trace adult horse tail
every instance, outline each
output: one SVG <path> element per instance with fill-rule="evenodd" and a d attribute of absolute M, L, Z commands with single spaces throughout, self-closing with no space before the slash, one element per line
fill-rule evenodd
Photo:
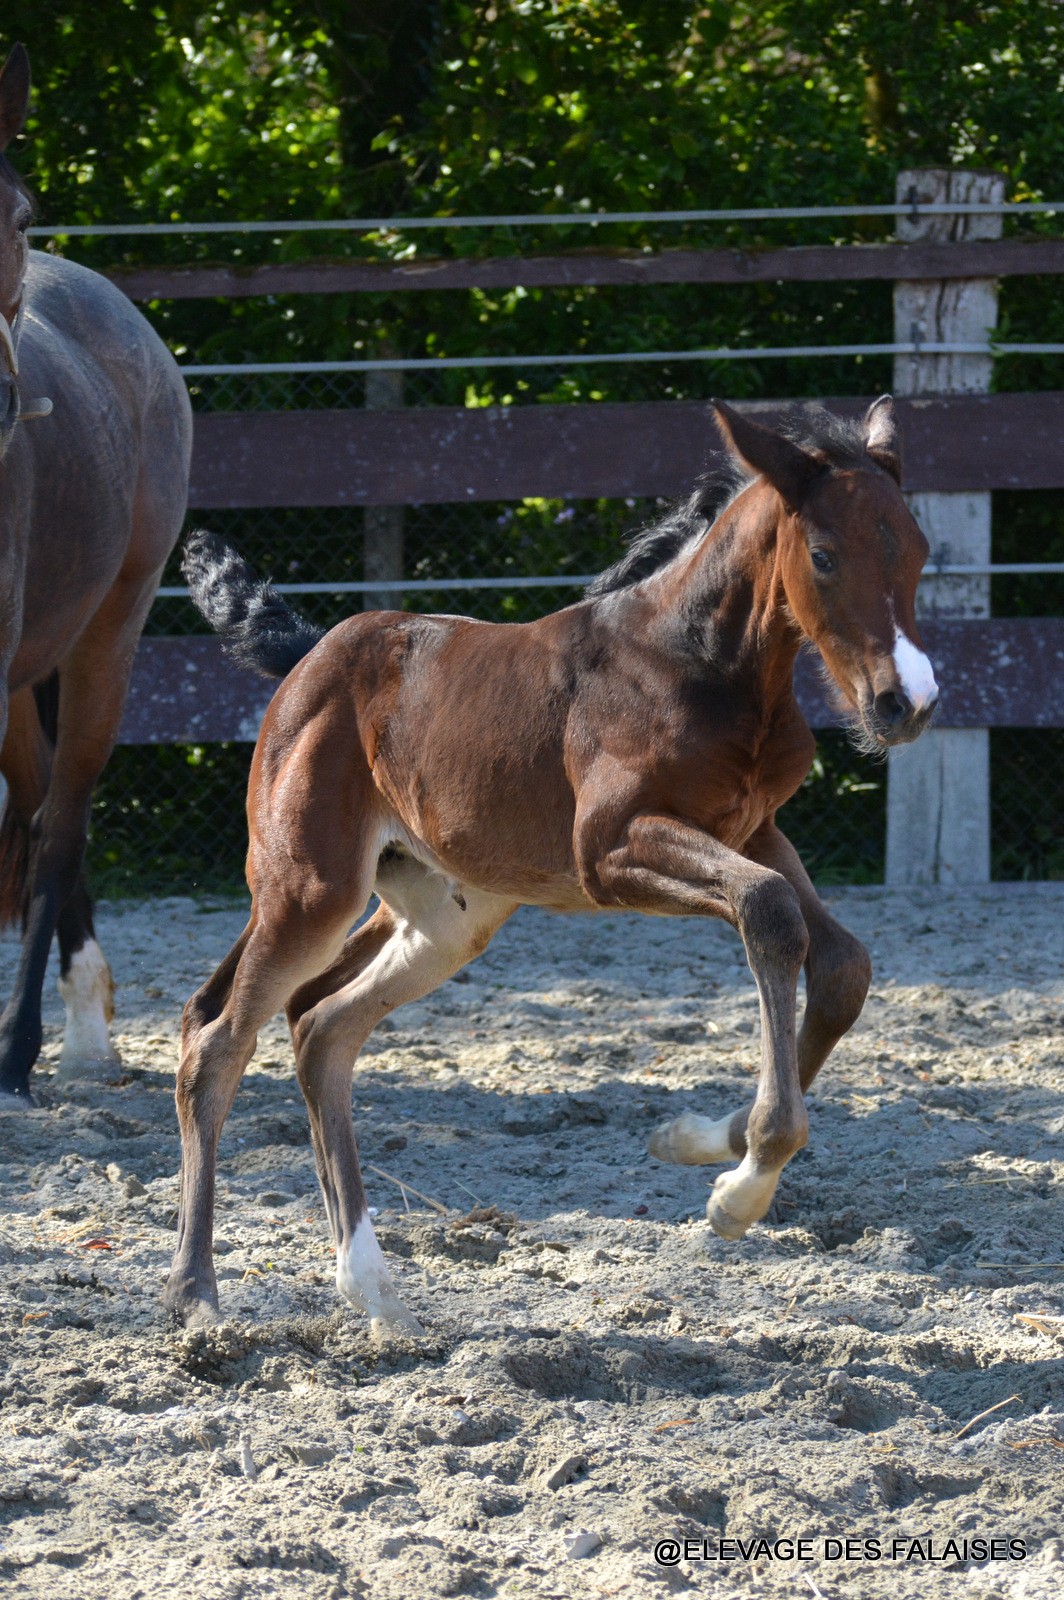
<path fill-rule="evenodd" d="M 18 817 L 8 788 L 0 821 L 0 929 L 25 922 L 30 856 L 30 829 L 28 823 Z M 58 722 L 59 690 L 59 672 L 54 671 L 32 690 L 49 765 L 56 741 Z"/>
<path fill-rule="evenodd" d="M 316 628 L 292 610 L 273 586 L 259 578 L 245 560 L 217 534 L 197 529 L 186 539 L 182 564 L 191 600 L 222 641 L 225 651 L 237 664 L 273 679 L 283 679 L 324 635 L 325 630 Z"/>

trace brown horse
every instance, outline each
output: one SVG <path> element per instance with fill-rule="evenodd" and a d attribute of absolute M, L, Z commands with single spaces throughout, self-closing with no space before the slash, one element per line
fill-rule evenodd
<path fill-rule="evenodd" d="M 684 1116 L 656 1133 L 651 1150 L 667 1161 L 740 1163 L 717 1179 L 707 1211 L 717 1233 L 735 1240 L 768 1211 L 782 1166 L 808 1137 L 803 1094 L 833 1046 L 860 1014 L 871 972 L 865 949 L 827 913 L 774 817 L 809 771 L 815 743 L 792 695 L 792 668 L 802 640 L 811 640 L 864 738 L 880 747 L 914 738 L 928 722 L 938 691 L 914 624 L 914 595 L 929 546 L 903 501 L 891 400 L 885 396 L 852 428 L 819 414 L 795 437 L 767 430 L 720 404 L 715 410 L 738 480 L 701 488 L 683 508 L 643 534 L 581 602 L 529 625 L 491 625 L 458 617 L 369 612 L 318 638 L 215 535 L 193 535 L 185 561 L 193 598 L 242 662 L 286 679 L 265 715 L 249 787 L 251 919 L 232 951 L 185 1008 L 177 1097 L 183 1146 L 179 1239 L 166 1302 L 186 1318 L 210 1317 L 218 1303 L 210 1242 L 217 1139 L 264 1021 L 285 1006 L 337 1255 L 338 1289 L 380 1329 L 417 1327 L 395 1292 L 368 1219 L 351 1114 L 352 1065 L 371 1030 L 390 1010 L 433 989 L 480 952 L 519 903 L 566 911 L 631 909 L 654 914 L 723 917 L 740 931 L 761 998 L 762 1064 L 754 1105 L 718 1121 Z M 803 1025 L 796 1040 L 796 985 L 804 962 L 808 986 Z M 379 909 L 349 934 L 376 889 Z"/>
<path fill-rule="evenodd" d="M 0 767 L 9 791 L 0 838 L 0 921 L 23 919 L 24 935 L 14 992 L 0 1020 L 0 1096 L 30 1101 L 29 1076 L 41 1046 L 41 994 L 49 949 L 57 930 L 67 1022 L 61 1063 L 74 1071 L 114 1057 L 108 1034 L 112 987 L 110 972 L 93 934 L 92 909 L 81 871 L 93 787 L 115 744 L 137 638 L 182 522 L 187 494 L 192 419 L 183 379 L 165 347 L 122 293 L 95 273 L 26 247 L 32 201 L 3 153 L 23 126 L 30 90 L 28 56 L 16 44 L 0 74 L 0 590 Z"/>

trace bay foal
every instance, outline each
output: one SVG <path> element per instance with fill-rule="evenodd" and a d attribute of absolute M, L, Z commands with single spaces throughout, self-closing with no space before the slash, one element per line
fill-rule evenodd
<path fill-rule="evenodd" d="M 337 1257 L 337 1286 L 378 1331 L 417 1329 L 393 1286 L 368 1218 L 351 1113 L 352 1066 L 371 1029 L 394 1007 L 428 993 L 479 953 L 517 905 L 722 917 L 739 930 L 761 998 L 762 1065 L 753 1106 L 720 1119 L 684 1116 L 656 1133 L 651 1150 L 667 1161 L 739 1163 L 717 1179 L 707 1211 L 717 1233 L 735 1240 L 768 1211 L 782 1166 L 808 1137 L 803 1095 L 832 1047 L 860 1014 L 871 972 L 866 952 L 824 909 L 774 816 L 809 771 L 815 743 L 792 695 L 792 667 L 803 640 L 812 641 L 864 740 L 879 747 L 914 738 L 928 722 L 938 691 L 915 626 L 913 598 L 929 546 L 903 501 L 892 402 L 884 396 L 851 428 L 820 414 L 794 438 L 767 429 L 719 404 L 715 413 L 735 470 L 643 534 L 578 604 L 528 625 L 490 625 L 458 617 L 369 612 L 349 619 L 320 639 L 214 535 L 194 534 L 185 559 L 192 596 L 241 662 L 285 679 L 266 715 L 253 762 L 248 799 L 251 920 L 227 958 L 185 1009 L 177 1097 L 183 1146 L 179 1238 L 166 1300 L 185 1319 L 209 1318 L 218 1307 L 211 1241 L 217 1139 L 264 1022 L 285 1006 Z M 796 1040 L 796 984 L 805 963 L 808 1001 Z M 351 934 L 375 889 L 380 906 Z"/>

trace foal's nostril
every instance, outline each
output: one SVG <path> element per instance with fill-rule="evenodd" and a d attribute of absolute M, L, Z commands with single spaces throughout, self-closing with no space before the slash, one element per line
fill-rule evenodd
<path fill-rule="evenodd" d="M 890 690 L 876 695 L 874 702 L 875 715 L 882 725 L 890 727 L 898 727 L 913 715 L 914 707 L 906 695 L 899 690 Z"/>

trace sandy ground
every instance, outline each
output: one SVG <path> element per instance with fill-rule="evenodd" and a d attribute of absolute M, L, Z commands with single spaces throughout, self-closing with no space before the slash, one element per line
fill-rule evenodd
<path fill-rule="evenodd" d="M 355 1112 L 378 1228 L 404 1294 L 429 1330 L 424 1343 L 378 1349 L 333 1291 L 331 1258 L 286 1036 L 278 1024 L 265 1033 L 224 1135 L 217 1237 L 224 1324 L 192 1334 L 169 1325 L 158 1299 L 173 1243 L 178 1144 L 171 1100 L 179 1006 L 239 931 L 241 911 L 176 900 L 104 910 L 99 928 L 116 970 L 123 1077 L 114 1083 L 56 1083 L 59 1011 L 51 979 L 40 1109 L 0 1115 L 0 1576 L 6 1596 L 120 1600 L 141 1596 L 240 1597 L 637 1596 L 686 1591 L 836 1597 L 1052 1596 L 1064 1593 L 1064 886 L 965 893 L 844 891 L 838 913 L 873 949 L 877 980 L 863 1019 L 826 1068 L 812 1101 L 810 1146 L 789 1166 L 771 1217 L 737 1245 L 713 1237 L 703 1216 L 712 1170 L 664 1167 L 643 1153 L 655 1122 L 688 1107 L 719 1116 L 750 1094 L 757 1050 L 755 994 L 737 939 L 723 925 L 519 914 L 477 964 L 425 1002 L 396 1014 L 370 1043 L 355 1081 Z M 975 1542 L 1025 1540 L 1026 1560 L 982 1562 Z M 657 1541 L 693 1541 L 677 1566 L 654 1561 Z M 803 1560 L 779 1546 L 726 1543 L 801 1539 Z M 9 985 L 15 947 L 3 944 L 1 978 Z"/>

